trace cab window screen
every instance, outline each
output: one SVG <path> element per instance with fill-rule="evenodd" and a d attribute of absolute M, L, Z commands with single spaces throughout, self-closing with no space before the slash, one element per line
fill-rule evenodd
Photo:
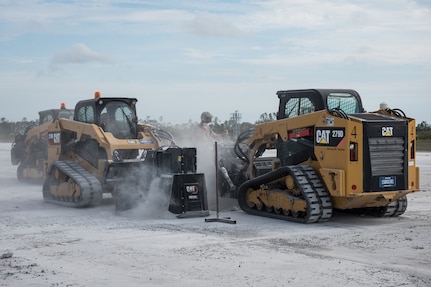
<path fill-rule="evenodd" d="M 125 122 L 127 122 L 129 117 L 130 120 L 133 116 L 133 110 L 127 105 L 123 103 L 119 103 L 121 104 L 116 104 L 115 115 L 115 120 Z"/>
<path fill-rule="evenodd" d="M 300 115 L 307 114 L 311 113 L 315 111 L 315 107 L 313 103 L 311 102 L 309 98 L 301 98 L 300 105 Z"/>
<path fill-rule="evenodd" d="M 52 120 L 53 119 L 52 115 L 48 114 L 49 115 L 45 115 L 42 120 L 41 124 L 44 123 L 45 123 Z"/>
<path fill-rule="evenodd" d="M 293 98 L 289 99 L 285 106 L 285 117 L 288 118 L 294 117 L 298 115 L 299 98 Z"/>
<path fill-rule="evenodd" d="M 94 111 L 92 106 L 84 106 L 78 109 L 78 121 L 88 123 L 94 123 Z"/>
<path fill-rule="evenodd" d="M 350 114 L 359 113 L 359 105 L 357 100 L 353 95 L 346 93 L 332 93 L 328 95 L 327 100 L 327 105 L 328 109 L 340 109 L 344 111 L 345 113 Z"/>
<path fill-rule="evenodd" d="M 294 117 L 300 115 L 307 114 L 311 113 L 315 111 L 315 107 L 311 100 L 308 98 L 292 98 L 286 103 L 285 108 L 285 117 L 288 118 Z"/>

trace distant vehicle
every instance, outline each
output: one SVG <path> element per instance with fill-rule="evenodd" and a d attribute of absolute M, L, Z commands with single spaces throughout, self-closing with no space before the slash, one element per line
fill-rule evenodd
<path fill-rule="evenodd" d="M 12 144 L 11 153 L 11 163 L 14 165 L 18 165 L 17 172 L 18 180 L 25 182 L 42 182 L 44 178 L 45 161 L 47 160 L 48 152 L 47 147 L 48 141 L 47 134 L 47 127 L 54 119 L 59 118 L 73 119 L 74 109 L 67 109 L 65 104 L 61 103 L 60 109 L 52 109 L 41 111 L 39 113 L 39 121 L 38 125 L 30 125 L 24 130 L 18 132 Z"/>

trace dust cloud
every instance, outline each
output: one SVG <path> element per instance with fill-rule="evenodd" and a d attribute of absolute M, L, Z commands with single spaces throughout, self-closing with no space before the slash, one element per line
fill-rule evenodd
<path fill-rule="evenodd" d="M 124 175 L 124 177 L 117 186 L 117 191 L 115 195 L 116 213 L 120 215 L 142 218 L 169 218 L 176 215 L 169 212 L 169 205 L 171 198 L 172 189 L 169 185 L 169 174 L 162 178 L 155 175 L 155 167 L 151 164 L 134 170 Z M 181 138 L 175 140 L 176 145 L 182 148 L 196 148 L 196 172 L 204 174 L 205 180 L 205 187 L 209 210 L 216 210 L 217 195 L 216 187 L 216 164 L 215 145 L 221 143 L 226 143 L 230 142 L 228 139 L 220 137 L 219 139 L 208 137 L 201 129 L 197 128 L 187 133 L 181 134 Z"/>
<path fill-rule="evenodd" d="M 233 144 L 235 143 L 224 135 L 216 135 L 219 137 L 217 138 L 212 137 L 205 133 L 205 131 L 197 127 L 195 130 L 191 131 L 187 134 L 182 135 L 181 138 L 177 139 L 177 144 L 182 147 L 192 147 L 196 148 L 197 166 L 197 172 L 205 174 L 206 190 L 207 190 L 208 206 L 210 210 L 216 210 L 217 186 L 216 182 L 217 162 L 215 148 L 221 144 Z M 231 208 L 231 205 L 225 206 L 225 203 L 221 208 Z"/>
<path fill-rule="evenodd" d="M 136 218 L 157 219 L 165 219 L 172 218 L 173 214 L 168 211 L 170 195 L 166 190 L 163 190 L 161 183 L 161 178 L 153 178 L 148 186 L 148 182 L 142 182 L 132 189 L 124 186 L 120 186 L 121 190 L 120 193 L 125 194 L 120 198 L 116 198 L 116 214 L 123 216 Z M 141 188 L 145 186 L 149 188 Z"/>

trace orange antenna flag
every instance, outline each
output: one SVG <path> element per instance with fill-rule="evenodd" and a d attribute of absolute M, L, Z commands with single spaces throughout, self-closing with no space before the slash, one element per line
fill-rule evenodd
<path fill-rule="evenodd" d="M 101 97 L 101 93 L 98 91 L 96 91 L 94 95 L 94 98 L 100 98 Z"/>

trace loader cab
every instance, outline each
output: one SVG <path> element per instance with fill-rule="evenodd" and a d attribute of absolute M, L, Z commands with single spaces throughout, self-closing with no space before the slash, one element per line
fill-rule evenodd
<path fill-rule="evenodd" d="M 358 93 L 354 90 L 336 89 L 309 89 L 307 90 L 298 90 L 278 91 L 277 94 L 280 100 L 279 110 L 276 116 L 278 120 L 290 118 L 294 118 L 298 116 L 304 115 L 323 110 L 327 110 L 331 113 L 336 113 L 344 118 L 351 114 L 355 114 L 363 112 L 362 102 Z M 298 138 L 291 138 L 284 142 L 280 140 L 277 144 L 277 156 L 283 166 L 299 164 L 309 159 L 316 160 L 314 152 L 314 142 L 313 127 L 305 127 L 297 131 L 301 136 Z"/>
<path fill-rule="evenodd" d="M 39 125 L 49 122 L 56 118 L 63 118 L 72 120 L 74 116 L 74 110 L 72 109 L 60 108 L 62 109 L 53 109 L 42 111 L 39 112 Z"/>
<path fill-rule="evenodd" d="M 277 119 L 292 118 L 301 115 L 307 114 L 312 112 L 326 109 L 332 111 L 348 114 L 360 113 L 364 112 L 360 96 L 355 90 L 335 89 L 310 89 L 308 90 L 298 90 L 278 91 L 277 94 L 280 100 L 279 110 L 277 114 Z"/>
<path fill-rule="evenodd" d="M 78 103 L 75 110 L 74 120 L 90 124 L 95 124 L 102 128 L 105 132 L 109 132 L 119 139 L 133 139 L 137 138 L 137 125 L 136 106 L 137 98 L 95 98 L 90 100 L 85 100 Z"/>

